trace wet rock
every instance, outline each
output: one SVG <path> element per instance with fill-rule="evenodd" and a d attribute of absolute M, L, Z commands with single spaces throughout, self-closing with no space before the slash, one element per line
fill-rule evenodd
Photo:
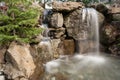
<path fill-rule="evenodd" d="M 50 20 L 51 27 L 58 28 L 63 26 L 63 15 L 60 13 L 53 13 Z"/>
<path fill-rule="evenodd" d="M 83 7 L 83 3 L 77 2 L 53 2 L 52 6 L 53 4 L 53 10 L 56 11 L 72 11 L 76 9 L 81 8 Z"/>
<path fill-rule="evenodd" d="M 8 50 L 7 51 L 6 56 L 5 60 L 6 58 L 6 63 L 5 72 L 8 76 L 8 77 L 13 79 L 21 77 L 23 77 L 27 79 L 32 75 L 35 69 L 36 65 L 35 65 L 32 57 L 29 50 L 30 45 L 26 44 L 21 44 L 23 45 L 19 44 L 15 43 L 17 42 L 12 42 L 10 45 Z"/>
<path fill-rule="evenodd" d="M 76 41 L 77 47 L 77 52 L 79 52 L 81 54 L 92 52 L 97 52 L 94 50 L 97 50 L 97 47 L 94 46 L 96 46 L 94 41 L 88 40 L 78 40 L 80 41 Z"/>

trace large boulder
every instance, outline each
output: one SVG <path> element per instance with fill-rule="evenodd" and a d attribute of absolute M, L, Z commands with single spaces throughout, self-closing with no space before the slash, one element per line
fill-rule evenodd
<path fill-rule="evenodd" d="M 19 44 L 15 42 L 12 42 L 9 47 L 7 51 L 5 59 L 6 59 L 6 63 L 5 72 L 8 76 L 8 78 L 13 79 L 19 78 L 23 78 L 27 80 L 28 80 L 28 79 L 33 73 L 36 67 L 35 63 L 34 63 L 32 55 L 30 53 L 29 49 L 30 45 L 26 44 Z"/>
<path fill-rule="evenodd" d="M 69 37 L 73 37 L 74 39 L 83 38 L 85 27 L 82 26 L 82 13 L 81 15 L 82 11 L 83 10 L 77 9 L 79 10 L 76 10 L 72 12 L 65 18 L 64 23 L 65 26 Z"/>
<path fill-rule="evenodd" d="M 52 4 L 54 12 L 55 11 L 68 11 L 66 12 L 71 11 L 72 11 L 76 9 L 81 8 L 83 7 L 83 3 L 77 2 L 53 2 Z"/>
<path fill-rule="evenodd" d="M 63 15 L 60 13 L 53 13 L 51 17 L 50 23 L 52 28 L 53 27 L 58 28 L 63 26 Z"/>

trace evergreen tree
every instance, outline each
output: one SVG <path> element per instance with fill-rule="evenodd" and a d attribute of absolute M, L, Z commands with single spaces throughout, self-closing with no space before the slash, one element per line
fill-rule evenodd
<path fill-rule="evenodd" d="M 40 34 L 41 30 L 41 29 L 36 26 L 40 23 L 38 23 L 39 16 L 41 15 L 40 13 L 40 9 L 38 7 L 34 6 L 33 7 L 33 3 L 32 0 L 28 1 L 30 0 L 0 0 L 0 44 L 5 44 L 3 43 L 9 42 L 15 40 L 26 42 L 27 42 L 31 43 L 30 42 L 34 41 L 34 37 L 39 34 Z"/>

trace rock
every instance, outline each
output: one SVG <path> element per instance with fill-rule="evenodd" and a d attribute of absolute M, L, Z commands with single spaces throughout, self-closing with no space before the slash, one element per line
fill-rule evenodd
<path fill-rule="evenodd" d="M 7 79 L 11 79 L 15 80 L 18 79 L 19 80 L 20 78 L 21 76 L 21 78 L 24 77 L 28 77 L 26 76 L 25 75 L 25 71 L 22 71 L 14 68 L 12 64 L 7 63 L 4 67 L 4 71 L 7 76 Z"/>
<path fill-rule="evenodd" d="M 51 16 L 50 22 L 51 26 L 51 27 L 58 28 L 63 26 L 63 15 L 60 13 L 53 13 Z"/>
<path fill-rule="evenodd" d="M 58 47 L 59 51 L 59 54 L 62 55 L 73 55 L 75 52 L 75 44 L 73 39 L 66 39 L 62 41 L 61 41 Z"/>
<path fill-rule="evenodd" d="M 111 7 L 111 9 L 110 13 L 115 14 L 116 14 L 120 13 L 120 7 Z"/>
<path fill-rule="evenodd" d="M 59 53 L 58 49 L 59 43 L 62 41 L 59 39 L 52 39 L 51 41 L 52 51 L 54 58 L 58 58 L 60 54 Z M 61 50 L 62 50 L 62 49 L 61 48 Z"/>
<path fill-rule="evenodd" d="M 53 6 L 53 10 L 56 11 L 68 11 L 66 12 L 71 11 L 72 11 L 76 9 L 81 8 L 83 7 L 83 3 L 77 2 L 53 2 L 52 4 Z"/>
<path fill-rule="evenodd" d="M 99 4 L 97 5 L 96 6 L 96 10 L 101 13 L 103 14 L 107 14 L 108 12 L 108 8 L 103 4 Z"/>
<path fill-rule="evenodd" d="M 120 14 L 113 14 L 113 21 L 120 21 Z"/>
<path fill-rule="evenodd" d="M 41 79 L 43 74 L 44 74 L 44 67 L 42 61 L 40 61 L 39 57 L 40 59 L 40 54 L 39 56 L 40 52 L 39 54 L 37 50 L 38 48 L 38 44 L 34 45 L 36 44 L 32 44 L 29 49 L 31 53 L 31 54 L 33 57 L 34 62 L 36 66 L 36 67 L 33 74 L 30 76 L 29 80 L 40 80 Z"/>
<path fill-rule="evenodd" d="M 65 16 L 64 24 L 65 26 L 69 37 L 73 37 L 74 39 L 83 38 L 84 34 L 85 27 L 84 27 L 80 24 L 82 24 L 82 13 L 81 15 L 82 11 L 83 10 L 78 10 L 80 9 L 76 10 L 72 12 L 66 17 Z"/>
<path fill-rule="evenodd" d="M 120 21 L 112 21 L 111 24 L 112 25 L 116 28 L 118 29 L 116 30 L 120 30 L 119 24 L 120 26 Z"/>
<path fill-rule="evenodd" d="M 5 63 L 4 58 L 6 50 L 7 52 L 7 47 L 1 46 L 0 49 L 0 64 L 1 64 Z"/>
<path fill-rule="evenodd" d="M 106 24 L 102 29 L 101 38 L 100 38 L 102 42 L 103 43 L 107 43 L 108 44 L 113 42 L 116 41 L 116 37 L 119 35 L 119 31 L 118 31 L 117 27 L 113 26 L 110 24 Z"/>
<path fill-rule="evenodd" d="M 38 44 L 37 51 L 39 55 L 39 60 L 43 63 L 47 63 L 45 62 L 49 61 L 53 59 L 53 54 L 52 49 L 51 40 L 47 38 L 43 38 L 43 40 Z"/>
<path fill-rule="evenodd" d="M 37 43 L 38 43 L 42 40 L 43 36 L 40 34 L 38 35 L 34 38 L 34 42 Z"/>
<path fill-rule="evenodd" d="M 64 52 L 65 55 L 73 55 L 75 51 L 75 44 L 73 39 L 71 39 L 65 40 L 67 39 L 63 40 Z"/>
<path fill-rule="evenodd" d="M 114 44 L 109 47 L 109 49 L 113 55 L 120 55 L 120 47 L 119 42 L 118 44 Z"/>
<path fill-rule="evenodd" d="M 63 36 L 65 33 L 65 28 L 61 27 L 62 28 L 49 28 L 49 37 L 56 39 L 56 38 L 59 39 L 62 37 L 65 37 Z"/>
<path fill-rule="evenodd" d="M 97 50 L 97 47 L 94 46 L 96 46 L 94 41 L 88 40 L 78 40 L 77 42 L 76 40 L 77 47 L 76 45 L 77 49 L 77 51 L 76 49 L 77 53 L 84 54 L 84 53 L 97 52 L 94 50 Z"/>
<path fill-rule="evenodd" d="M 105 18 L 103 14 L 99 12 L 98 11 L 98 15 L 99 25 L 100 27 L 103 26 L 103 25 Z"/>
<path fill-rule="evenodd" d="M 37 45 L 35 45 L 31 46 L 30 51 L 33 57 L 34 57 L 34 61 L 36 65 L 36 67 L 33 75 L 30 75 L 32 76 L 28 79 L 33 80 L 44 80 L 45 73 L 44 72 L 44 64 L 49 61 L 53 60 L 54 58 L 58 58 L 59 56 L 58 51 L 57 47 L 58 49 L 58 44 L 59 44 L 61 40 L 59 39 L 53 39 L 51 40 L 47 38 L 48 39 L 43 38 L 43 40 Z"/>
<path fill-rule="evenodd" d="M 12 42 L 9 47 L 9 49 L 8 49 L 6 54 L 6 58 L 5 58 L 7 62 L 6 65 L 5 71 L 8 76 L 11 76 L 12 79 L 14 79 L 18 77 L 22 77 L 20 76 L 27 78 L 29 78 L 33 73 L 36 67 L 35 62 L 34 64 L 33 58 L 30 53 L 29 49 L 30 45 L 26 44 L 21 45 L 16 43 L 17 42 Z"/>

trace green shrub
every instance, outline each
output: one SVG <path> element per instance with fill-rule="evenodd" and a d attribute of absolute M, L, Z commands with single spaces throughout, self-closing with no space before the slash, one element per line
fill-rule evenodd
<path fill-rule="evenodd" d="M 37 36 L 39 33 L 40 35 L 41 29 L 36 26 L 39 24 L 38 21 L 41 11 L 38 9 L 40 8 L 32 7 L 31 6 L 32 3 L 27 0 L 3 0 L 8 6 L 8 10 L 4 12 L 7 14 L 3 14 L 1 10 L 0 13 L 0 44 L 8 43 L 14 40 L 25 42 L 29 43 L 34 42 L 34 38 L 33 37 Z"/>

